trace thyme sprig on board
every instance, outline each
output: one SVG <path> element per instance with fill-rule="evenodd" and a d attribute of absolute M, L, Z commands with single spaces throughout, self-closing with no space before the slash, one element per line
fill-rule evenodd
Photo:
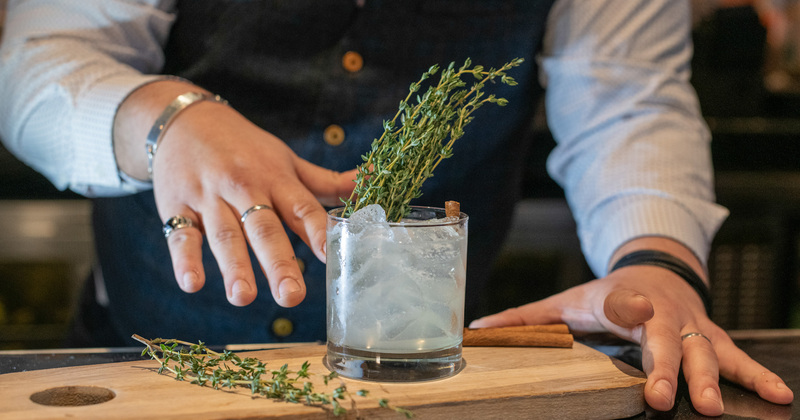
<path fill-rule="evenodd" d="M 430 85 L 424 95 L 419 93 L 424 83 L 439 72 L 439 66 L 435 65 L 423 74 L 418 82 L 411 84 L 406 98 L 400 102 L 398 111 L 392 120 L 385 121 L 383 134 L 373 141 L 370 152 L 362 157 L 364 163 L 359 166 L 355 188 L 349 199 L 342 199 L 345 205 L 344 216 L 347 217 L 357 210 L 370 204 L 380 204 L 386 212 L 388 221 L 398 221 L 410 212 L 410 201 L 420 196 L 423 182 L 433 176 L 433 172 L 442 160 L 452 156 L 454 142 L 464 135 L 464 127 L 473 120 L 472 113 L 488 102 L 504 107 L 508 100 L 484 93 L 485 84 L 499 79 L 501 83 L 511 86 L 517 85 L 515 80 L 506 74 L 508 70 L 521 64 L 525 59 L 517 58 L 497 69 L 491 68 L 487 70 L 479 64 L 473 67 L 470 58 L 458 69 L 453 62 L 441 72 L 438 83 Z M 471 75 L 478 81 L 469 87 L 462 77 Z M 409 102 L 416 93 L 416 105 Z"/>
<path fill-rule="evenodd" d="M 310 380 L 311 374 L 309 361 L 304 362 L 299 370 L 291 371 L 286 364 L 277 369 L 269 369 L 265 363 L 255 358 L 243 358 L 230 351 L 217 352 L 210 349 L 202 342 L 194 343 L 173 339 L 146 339 L 138 335 L 133 335 L 134 339 L 146 345 L 141 355 L 149 354 L 151 358 L 161 363 L 158 374 L 170 373 L 179 381 L 189 381 L 200 386 L 209 386 L 215 389 L 240 387 L 249 388 L 252 394 L 290 403 L 298 403 L 330 410 L 334 416 L 346 415 L 349 410 L 342 405 L 346 400 L 350 399 L 350 407 L 359 419 L 355 400 L 343 382 L 330 391 L 318 393 Z M 409 418 L 413 417 L 413 413 L 406 409 L 389 405 L 388 399 L 379 399 L 378 403 L 381 407 L 392 410 Z M 326 375 L 318 374 L 323 380 L 326 387 L 339 375 L 335 372 Z M 368 397 L 368 390 L 360 390 L 355 393 L 360 397 Z"/>

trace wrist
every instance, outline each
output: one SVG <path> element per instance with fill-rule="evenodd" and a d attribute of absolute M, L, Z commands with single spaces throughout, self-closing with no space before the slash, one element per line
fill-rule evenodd
<path fill-rule="evenodd" d="M 670 238 L 661 236 L 643 236 L 630 240 L 615 250 L 608 263 L 608 270 L 621 258 L 626 255 L 638 250 L 655 250 L 664 252 L 678 258 L 691 267 L 693 271 L 699 275 L 706 285 L 709 285 L 707 275 L 705 261 L 697 252 L 682 243 Z"/>
<path fill-rule="evenodd" d="M 174 78 L 148 83 L 131 92 L 118 108 L 114 121 L 113 134 L 114 152 L 119 170 L 123 175 L 144 182 L 149 182 L 148 169 L 148 160 L 146 150 L 146 139 L 152 127 L 162 113 L 176 97 L 187 92 L 199 92 L 211 95 L 207 91 L 186 81 Z"/>
<path fill-rule="evenodd" d="M 181 112 L 195 104 L 204 101 L 211 101 L 226 104 L 228 103 L 218 95 L 212 95 L 207 93 L 195 91 L 190 91 L 177 96 L 162 112 L 153 124 L 147 135 L 145 145 L 145 151 L 147 159 L 147 167 L 148 179 L 152 181 L 153 169 L 153 161 L 162 137 L 171 123 Z"/>
<path fill-rule="evenodd" d="M 711 294 L 709 288 L 695 270 L 682 260 L 668 253 L 656 250 L 648 249 L 640 249 L 625 255 L 618 260 L 610 270 L 611 273 L 624 267 L 645 265 L 663 268 L 674 273 L 683 279 L 686 283 L 690 285 L 701 298 L 707 314 L 711 317 L 712 307 Z"/>

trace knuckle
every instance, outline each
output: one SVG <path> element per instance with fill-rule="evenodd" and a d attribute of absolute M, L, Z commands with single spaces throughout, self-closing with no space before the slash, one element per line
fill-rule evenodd
<path fill-rule="evenodd" d="M 253 189 L 254 182 L 254 178 L 251 173 L 237 168 L 228 172 L 225 176 L 223 184 L 229 191 L 238 192 L 246 192 Z"/>
<path fill-rule="evenodd" d="M 316 202 L 303 200 L 295 203 L 291 217 L 295 218 L 299 220 L 304 220 L 310 217 L 316 212 L 321 209 L 320 205 Z"/>
<path fill-rule="evenodd" d="M 170 249 L 174 251 L 179 251 L 196 246 L 201 240 L 202 235 L 198 228 L 185 228 L 176 230 L 170 233 L 167 242 Z"/>
<path fill-rule="evenodd" d="M 701 366 L 692 366 L 684 369 L 684 375 L 687 381 L 695 385 L 699 385 L 704 388 L 718 383 L 719 377 L 719 372 L 714 369 Z"/>
<path fill-rule="evenodd" d="M 719 370 L 716 364 L 710 365 L 706 364 L 699 367 L 698 372 L 701 376 L 707 380 L 712 383 L 717 383 L 719 376 Z"/>
<path fill-rule="evenodd" d="M 517 307 L 512 307 L 502 312 L 506 318 L 512 322 L 512 324 L 519 325 L 525 325 L 525 313 L 521 308 Z"/>
<path fill-rule="evenodd" d="M 653 364 L 653 370 L 661 373 L 661 376 L 672 378 L 676 378 L 678 376 L 680 367 L 680 363 L 676 363 L 668 361 L 662 360 L 656 360 Z"/>
<path fill-rule="evenodd" d="M 249 259 L 245 260 L 237 259 L 231 259 L 231 260 L 220 262 L 221 269 L 224 274 L 223 275 L 227 274 L 233 276 L 238 277 L 242 275 L 248 275 L 252 270 L 252 268 Z"/>
<path fill-rule="evenodd" d="M 226 245 L 236 241 L 241 237 L 241 231 L 237 226 L 225 225 L 215 230 L 210 240 L 217 244 Z"/>
<path fill-rule="evenodd" d="M 191 241 L 191 237 L 187 229 L 180 229 L 173 232 L 169 234 L 168 242 L 169 244 L 177 247 L 181 247 L 185 245 Z"/>
<path fill-rule="evenodd" d="M 298 264 L 292 259 L 279 258 L 271 261 L 266 268 L 269 272 L 284 272 L 292 270 L 297 270 Z"/>
<path fill-rule="evenodd" d="M 298 183 L 297 176 L 292 172 L 288 171 L 280 165 L 271 166 L 271 170 L 266 178 L 264 178 L 268 185 L 275 186 L 289 185 Z"/>
<path fill-rule="evenodd" d="M 252 223 L 252 225 L 246 228 L 247 234 L 251 241 L 255 242 L 268 241 L 284 233 L 283 227 L 279 224 L 262 222 L 263 223 Z"/>

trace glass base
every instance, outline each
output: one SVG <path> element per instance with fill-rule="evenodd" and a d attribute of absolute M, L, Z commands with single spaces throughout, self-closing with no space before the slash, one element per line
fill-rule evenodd
<path fill-rule="evenodd" d="M 429 352 L 405 353 L 380 353 L 354 349 L 342 346 L 337 346 L 329 342 L 327 346 L 327 354 L 324 360 L 325 367 L 347 378 L 374 381 L 397 382 L 427 381 L 453 376 L 463 369 L 465 363 L 462 358 L 461 345 L 446 349 Z"/>

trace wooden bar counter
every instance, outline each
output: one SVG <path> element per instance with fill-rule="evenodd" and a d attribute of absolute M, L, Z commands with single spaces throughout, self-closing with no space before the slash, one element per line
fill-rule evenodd
<path fill-rule="evenodd" d="M 605 337 L 578 337 L 572 348 L 529 348 L 465 347 L 466 368 L 457 375 L 448 379 L 410 384 L 375 383 L 346 380 L 349 391 L 367 388 L 372 396 L 389 398 L 390 403 L 408 407 L 421 419 L 432 418 L 653 418 L 682 419 L 703 418 L 691 408 L 685 383 L 681 382 L 674 410 L 666 413 L 653 413 L 642 401 L 643 374 L 639 371 L 641 354 L 637 346 Z M 141 356 L 142 347 L 117 349 L 14 351 L 0 352 L 0 418 L 136 418 L 158 416 L 173 418 L 335 418 L 320 409 L 250 397 L 247 388 L 233 393 L 176 381 L 170 376 L 157 374 L 158 363 Z M 796 393 L 800 390 L 800 330 L 731 331 L 736 343 L 755 359 L 781 376 Z M 723 380 L 721 386 L 726 413 L 720 418 L 800 419 L 798 404 L 783 406 L 762 401 L 755 394 Z M 30 395 L 49 389 L 70 386 L 103 386 L 114 391 L 114 399 L 93 406 L 75 407 L 52 407 L 31 402 Z M 324 346 L 305 343 L 255 346 L 229 346 L 239 354 L 254 355 L 268 361 L 298 363 L 308 359 L 319 373 L 328 373 L 319 360 L 324 353 Z M 361 416 L 368 418 L 404 418 L 367 401 L 357 400 Z"/>

